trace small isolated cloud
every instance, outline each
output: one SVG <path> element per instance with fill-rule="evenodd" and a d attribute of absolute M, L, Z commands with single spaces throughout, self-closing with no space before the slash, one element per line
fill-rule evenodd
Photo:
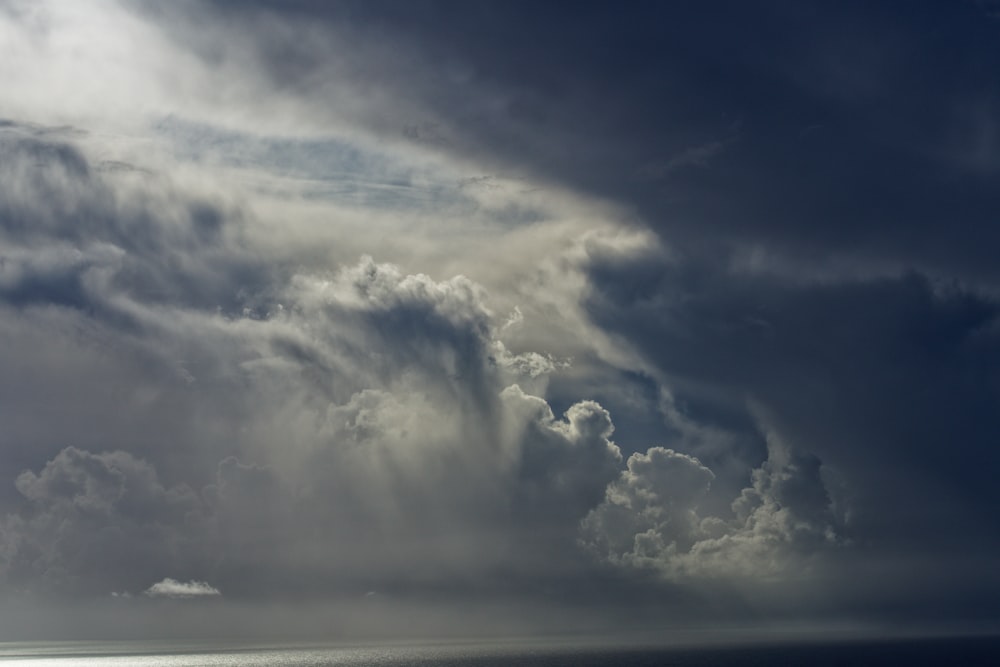
<path fill-rule="evenodd" d="M 178 581 L 168 577 L 154 584 L 147 589 L 144 594 L 151 597 L 190 598 L 220 596 L 222 592 L 207 583 L 193 580 L 186 582 Z"/>

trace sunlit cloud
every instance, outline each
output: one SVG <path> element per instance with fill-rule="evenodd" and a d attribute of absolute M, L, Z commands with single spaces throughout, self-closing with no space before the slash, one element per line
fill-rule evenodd
<path fill-rule="evenodd" d="M 165 598 L 218 598 L 219 626 L 307 605 L 277 625 L 290 632 L 307 615 L 345 619 L 345 637 L 385 618 L 396 632 L 423 609 L 441 628 L 455 621 L 469 634 L 566 618 L 562 631 L 732 623 L 946 623 L 997 618 L 996 516 L 998 325 L 996 143 L 991 123 L 995 31 L 974 2 L 939 10 L 949 21 L 843 5 L 801 14 L 777 3 L 725 3 L 727 20 L 696 6 L 580 7 L 568 24 L 562 10 L 497 2 L 464 6 L 202 0 L 184 3 L 0 1 L 0 472 L 0 587 L 12 619 L 24 600 L 64 611 L 101 600 L 110 615 L 162 613 Z"/>
<path fill-rule="evenodd" d="M 220 591 L 205 582 L 192 580 L 187 582 L 183 582 L 167 577 L 146 589 L 143 594 L 150 597 L 160 597 L 186 599 L 191 598 L 217 597 L 221 595 Z"/>

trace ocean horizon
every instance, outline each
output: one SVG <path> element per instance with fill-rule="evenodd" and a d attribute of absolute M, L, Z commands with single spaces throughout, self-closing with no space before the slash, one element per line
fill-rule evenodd
<path fill-rule="evenodd" d="M 153 641 L 53 641 L 0 643 L 0 662 L 9 665 L 30 665 L 34 667 L 67 667 L 129 665 L 144 667 L 199 667 L 279 665 L 283 667 L 425 667 L 430 665 L 485 667 L 520 664 L 529 667 L 714 667 L 741 667 L 783 665 L 837 666 L 896 665 L 908 667 L 936 665 L 1000 665 L 1000 635 L 917 639 L 880 639 L 708 645 L 644 646 L 604 646 L 533 643 L 491 643 L 387 644 L 366 646 L 328 645 L 313 643 L 261 645 L 214 642 Z"/>

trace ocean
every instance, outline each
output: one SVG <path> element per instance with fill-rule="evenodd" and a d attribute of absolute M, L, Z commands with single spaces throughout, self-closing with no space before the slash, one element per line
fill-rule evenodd
<path fill-rule="evenodd" d="M 811 642 L 719 647 L 589 648 L 457 644 L 432 646 L 328 647 L 313 645 L 233 648 L 215 645 L 154 642 L 82 642 L 0 643 L 0 662 L 8 665 L 29 665 L 33 667 L 131 666 L 142 667 L 253 667 L 264 666 L 297 667 L 418 667 L 440 666 L 498 667 L 512 665 L 531 667 L 755 667 L 808 666 L 813 667 L 887 665 L 910 667 L 940 665 L 1000 667 L 1000 637 L 869 641 L 823 643 Z"/>

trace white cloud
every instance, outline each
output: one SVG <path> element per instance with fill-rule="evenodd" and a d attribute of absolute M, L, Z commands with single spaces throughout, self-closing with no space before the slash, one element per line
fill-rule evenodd
<path fill-rule="evenodd" d="M 186 582 L 182 582 L 168 577 L 152 585 L 144 591 L 144 595 L 152 597 L 185 598 L 196 598 L 220 596 L 222 592 L 205 582 L 193 580 Z"/>
<path fill-rule="evenodd" d="M 793 450 L 773 436 L 769 440 L 769 457 L 751 473 L 751 483 L 732 504 L 732 517 L 703 514 L 700 506 L 715 475 L 696 458 L 660 447 L 632 455 L 620 477 L 608 486 L 605 501 L 588 515 L 581 524 L 582 541 L 601 558 L 617 566 L 653 570 L 667 580 L 678 581 L 706 578 L 750 581 L 792 576 L 806 570 L 811 555 L 844 543 L 843 522 L 836 516 L 835 507 L 820 474 L 821 463 L 815 456 Z"/>

